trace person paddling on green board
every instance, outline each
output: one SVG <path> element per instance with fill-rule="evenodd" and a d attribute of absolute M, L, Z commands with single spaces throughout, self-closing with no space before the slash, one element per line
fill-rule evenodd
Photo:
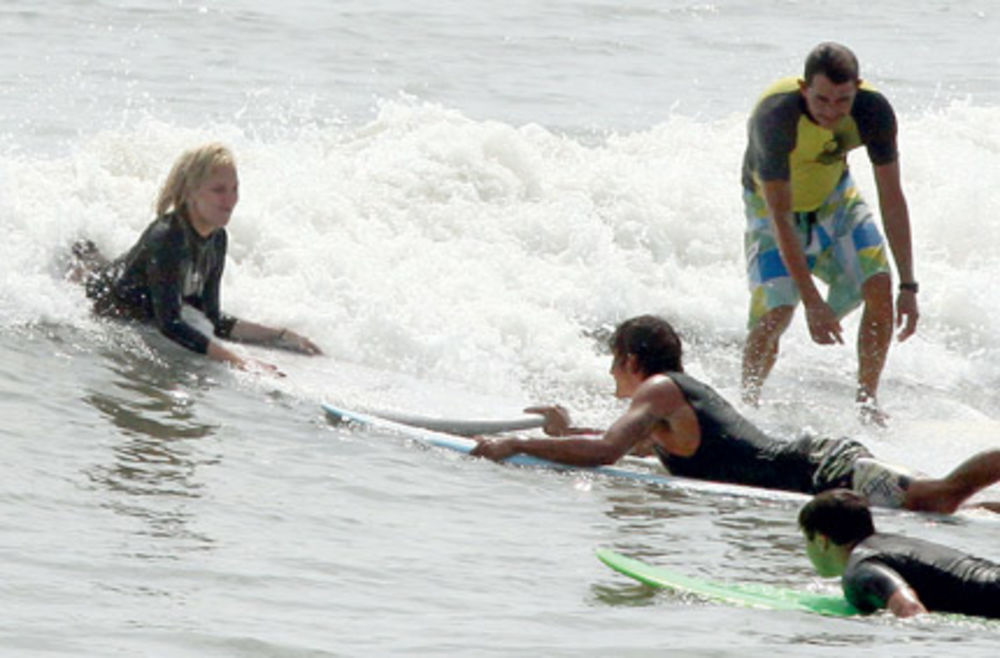
<path fill-rule="evenodd" d="M 681 340 L 668 322 L 656 316 L 644 315 L 624 321 L 608 341 L 613 357 L 610 373 L 616 382 L 616 397 L 632 399 L 628 409 L 599 439 L 573 435 L 568 412 L 560 406 L 540 408 L 547 419 L 543 429 L 555 439 L 481 438 L 471 454 L 499 461 L 520 453 L 575 466 L 592 467 L 611 464 L 637 447 L 649 443 L 671 474 L 698 479 L 813 494 L 833 488 L 853 488 L 875 505 L 950 514 L 976 492 L 1000 480 L 1000 450 L 987 450 L 969 458 L 943 479 L 918 476 L 876 460 L 862 444 L 853 440 L 804 436 L 790 442 L 768 436 L 740 414 L 712 388 L 683 372 Z M 1000 511 L 1000 503 L 982 503 L 994 511 Z"/>
<path fill-rule="evenodd" d="M 798 521 L 806 540 L 806 551 L 817 572 L 824 577 L 841 576 L 845 598 L 861 611 L 870 612 L 886 608 L 900 618 L 928 612 L 949 612 L 996 618 L 1000 618 L 1000 564 L 931 542 L 889 533 L 876 532 L 867 500 L 851 490 L 835 489 L 817 495 L 801 509 Z"/>

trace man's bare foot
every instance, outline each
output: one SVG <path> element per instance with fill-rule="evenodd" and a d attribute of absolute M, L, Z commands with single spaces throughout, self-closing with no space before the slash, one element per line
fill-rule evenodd
<path fill-rule="evenodd" d="M 757 382 L 747 382 L 743 382 L 741 398 L 743 403 L 750 407 L 757 408 L 760 406 L 761 384 Z"/>
<path fill-rule="evenodd" d="M 859 419 L 864 425 L 871 425 L 882 428 L 887 427 L 890 416 L 880 408 L 875 398 L 865 395 L 859 395 L 857 402 L 857 411 Z"/>

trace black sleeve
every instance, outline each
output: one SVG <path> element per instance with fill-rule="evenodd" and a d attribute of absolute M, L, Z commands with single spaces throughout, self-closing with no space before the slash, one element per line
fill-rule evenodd
<path fill-rule="evenodd" d="M 857 124 L 862 141 L 866 146 L 869 157 L 873 165 L 891 164 L 898 158 L 897 143 L 897 121 L 893 110 L 887 99 L 880 93 L 870 90 L 861 90 L 856 98 L 852 113 Z"/>
<path fill-rule="evenodd" d="M 155 243 L 150 245 L 150 258 L 147 264 L 148 283 L 155 322 L 160 331 L 168 338 L 193 351 L 203 354 L 207 352 L 209 340 L 206 336 L 184 321 L 181 315 L 184 241 L 182 234 L 172 231 L 166 231 L 158 236 L 149 236 Z"/>
<path fill-rule="evenodd" d="M 802 116 L 797 93 L 793 95 L 787 94 L 777 94 L 764 99 L 755 110 L 749 121 L 749 141 L 748 154 L 752 168 L 762 180 L 790 180 L 790 167 L 789 156 L 796 146 L 798 118 Z"/>
<path fill-rule="evenodd" d="M 212 269 L 208 272 L 202 298 L 202 310 L 213 325 L 215 336 L 228 339 L 238 318 L 221 313 L 220 291 L 227 247 L 227 234 L 221 230 L 216 233 L 212 246 L 214 252 Z"/>
<path fill-rule="evenodd" d="M 909 586 L 899 573 L 882 563 L 875 560 L 868 559 L 851 566 L 845 571 L 842 582 L 845 596 L 855 607 L 864 612 L 872 612 L 876 610 L 886 608 L 889 598 L 898 590 Z"/>

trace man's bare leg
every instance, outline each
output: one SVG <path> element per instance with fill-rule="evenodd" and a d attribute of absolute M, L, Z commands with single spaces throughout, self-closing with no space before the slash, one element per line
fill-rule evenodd
<path fill-rule="evenodd" d="M 926 478 L 914 479 L 907 488 L 904 503 L 905 509 L 949 514 L 954 512 L 971 496 L 982 489 L 1000 481 L 1000 448 L 978 453 L 966 460 L 945 477 L 940 479 Z M 1000 510 L 1000 503 L 984 503 L 983 507 L 993 510 Z"/>
<path fill-rule="evenodd" d="M 856 400 L 859 404 L 859 415 L 863 421 L 883 426 L 889 417 L 878 407 L 877 394 L 880 379 L 886 360 L 891 341 L 893 325 L 893 305 L 890 276 L 886 273 L 871 276 L 864 284 L 862 290 L 865 302 L 864 309 L 858 332 L 858 384 Z"/>
<path fill-rule="evenodd" d="M 789 326 L 794 312 L 794 306 L 781 306 L 773 309 L 764 315 L 750 331 L 745 344 L 743 355 L 742 380 L 742 398 L 744 402 L 755 406 L 759 403 L 759 399 L 762 386 L 776 362 L 778 354 L 780 337 Z"/>

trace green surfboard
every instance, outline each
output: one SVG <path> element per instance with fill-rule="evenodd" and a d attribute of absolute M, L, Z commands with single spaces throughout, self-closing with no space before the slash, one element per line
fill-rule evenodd
<path fill-rule="evenodd" d="M 597 557 L 611 568 L 649 586 L 694 594 L 712 600 L 738 605 L 776 610 L 797 610 L 833 616 L 852 616 L 862 614 L 842 596 L 826 595 L 761 584 L 739 584 L 718 582 L 685 575 L 666 568 L 654 566 L 607 549 L 597 549 Z"/>

